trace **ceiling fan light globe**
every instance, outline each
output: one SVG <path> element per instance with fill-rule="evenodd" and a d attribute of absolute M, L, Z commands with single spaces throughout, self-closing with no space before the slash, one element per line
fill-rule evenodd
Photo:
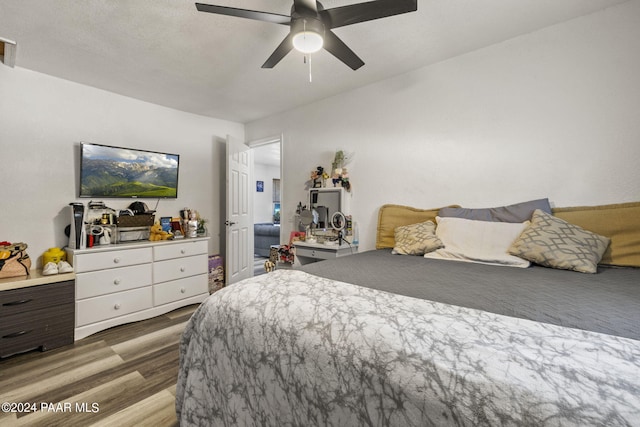
<path fill-rule="evenodd" d="M 323 37 L 316 32 L 310 31 L 302 31 L 293 36 L 293 45 L 295 49 L 303 53 L 307 54 L 314 53 L 322 49 L 323 45 Z"/>

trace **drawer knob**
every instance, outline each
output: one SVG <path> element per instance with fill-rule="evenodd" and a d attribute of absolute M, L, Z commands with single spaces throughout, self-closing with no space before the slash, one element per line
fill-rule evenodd
<path fill-rule="evenodd" d="M 113 283 L 116 285 L 119 285 L 121 283 L 121 279 L 117 278 L 116 278 Z"/>
<path fill-rule="evenodd" d="M 118 303 L 117 302 L 114 306 L 115 311 L 116 310 L 119 310 L 121 307 L 122 306 Z"/>
<path fill-rule="evenodd" d="M 180 290 L 180 292 L 184 294 L 186 291 L 186 290 L 183 286 Z"/>
<path fill-rule="evenodd" d="M 316 255 L 315 250 L 313 250 L 311 254 L 314 258 Z"/>
<path fill-rule="evenodd" d="M 187 271 L 186 270 L 185 267 L 180 267 L 180 271 L 183 272 Z"/>
<path fill-rule="evenodd" d="M 187 251 L 183 248 L 183 250 L 182 248 L 180 252 L 182 253 L 180 254 L 185 254 L 186 252 Z"/>
<path fill-rule="evenodd" d="M 113 261 L 116 265 L 117 264 L 120 262 L 120 258 L 117 257 L 113 259 Z"/>

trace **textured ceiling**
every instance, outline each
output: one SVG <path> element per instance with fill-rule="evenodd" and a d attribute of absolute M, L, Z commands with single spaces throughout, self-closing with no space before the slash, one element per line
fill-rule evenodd
<path fill-rule="evenodd" d="M 245 123 L 402 73 L 617 4 L 628 0 L 419 0 L 417 12 L 335 29 L 335 33 L 364 60 L 365 66 L 354 72 L 325 51 L 312 55 L 311 68 L 313 82 L 309 83 L 309 67 L 303 63 L 302 54 L 291 52 L 273 70 L 260 67 L 288 32 L 287 26 L 197 12 L 195 2 L 172 0 L 0 0 L 0 36 L 18 42 L 16 66 L 32 70 L 187 112 Z M 209 3 L 289 15 L 292 0 L 218 0 Z M 324 0 L 324 7 L 329 8 L 351 4 L 358 1 Z"/>

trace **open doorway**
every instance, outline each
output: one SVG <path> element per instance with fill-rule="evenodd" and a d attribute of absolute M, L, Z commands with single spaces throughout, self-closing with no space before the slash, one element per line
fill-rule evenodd
<path fill-rule="evenodd" d="M 265 274 L 264 262 L 269 259 L 271 247 L 280 245 L 280 206 L 282 194 L 281 177 L 281 138 L 277 137 L 247 144 L 252 148 L 253 156 L 253 175 L 255 182 L 255 189 L 253 193 L 254 251 L 254 275 Z"/>

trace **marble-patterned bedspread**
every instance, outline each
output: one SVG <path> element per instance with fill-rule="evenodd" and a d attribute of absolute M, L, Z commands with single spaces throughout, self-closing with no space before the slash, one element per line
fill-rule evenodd
<path fill-rule="evenodd" d="M 181 426 L 476 426 L 640 426 L 640 341 L 556 326 L 392 294 L 314 276 L 301 271 L 279 270 L 232 285 L 210 296 L 193 315 L 182 337 L 176 407 Z"/>

